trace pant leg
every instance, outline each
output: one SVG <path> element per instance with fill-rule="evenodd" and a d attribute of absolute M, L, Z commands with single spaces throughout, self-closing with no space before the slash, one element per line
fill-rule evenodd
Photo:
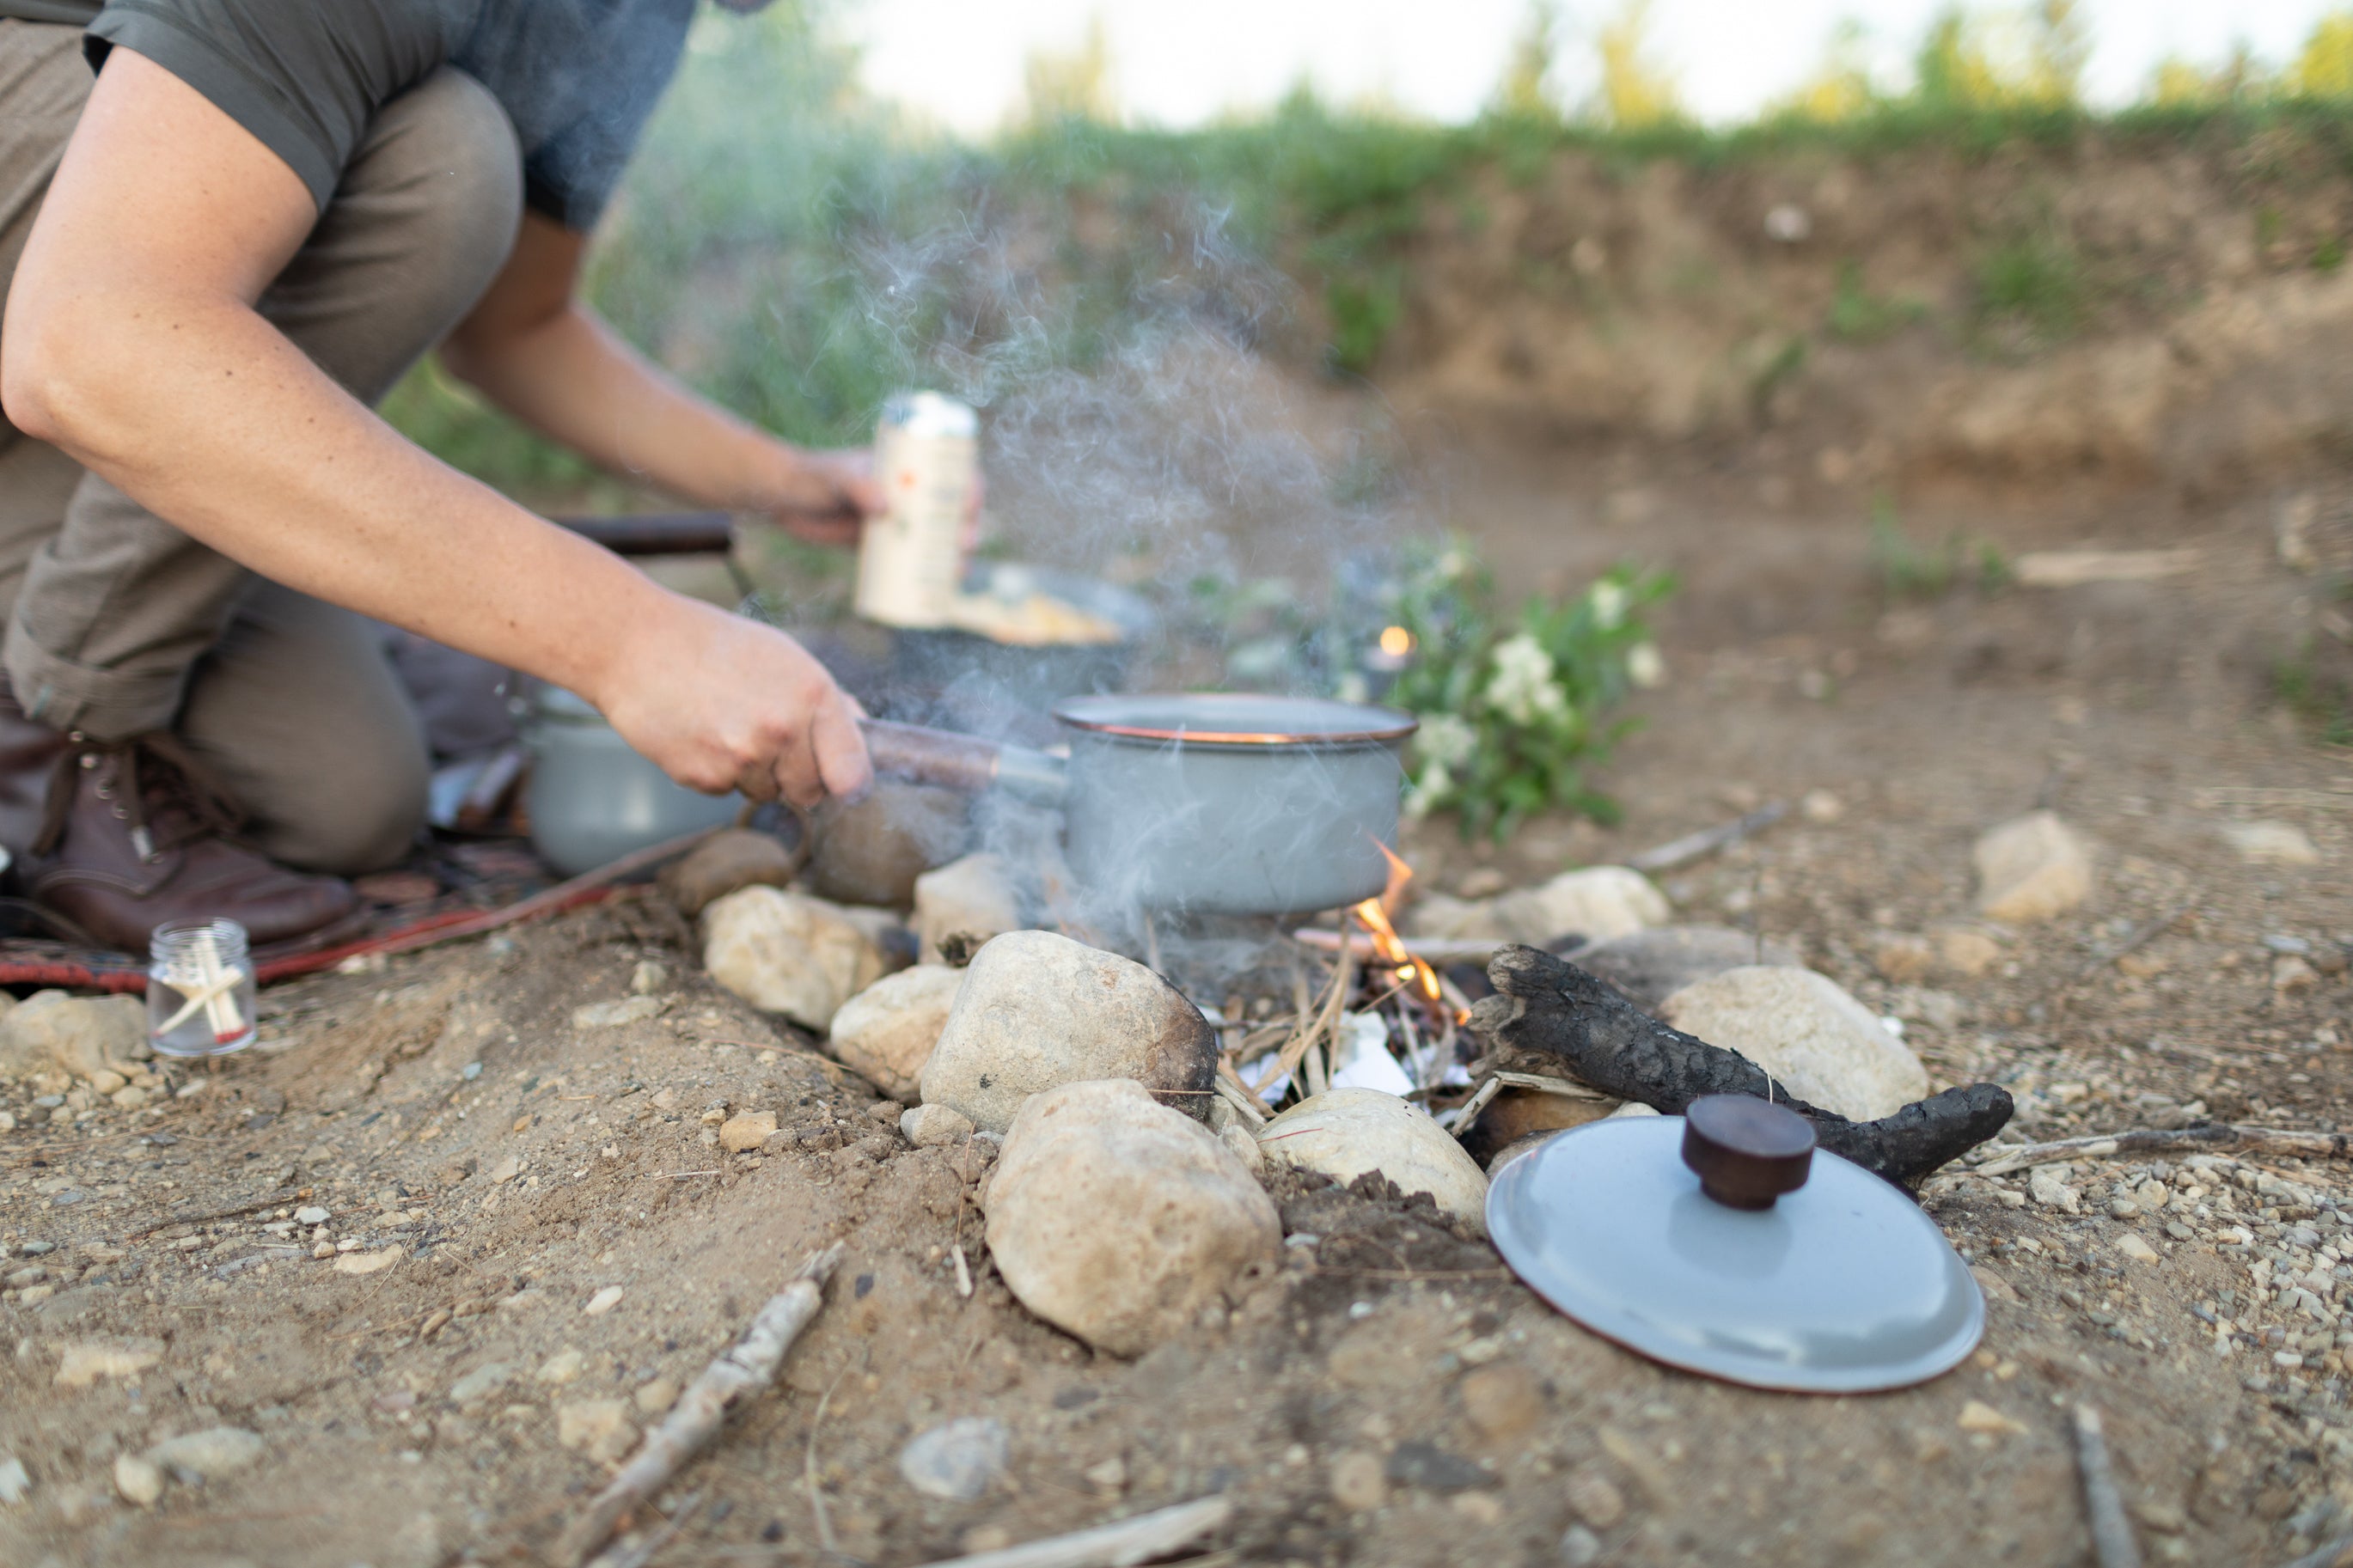
<path fill-rule="evenodd" d="M 257 578 L 220 639 L 195 667 L 177 732 L 249 814 L 243 837 L 282 866 L 348 876 L 383 868 L 404 858 L 426 820 L 430 764 L 421 721 L 388 657 L 385 630 L 378 622 Z"/>
<path fill-rule="evenodd" d="M 381 109 L 310 238 L 259 302 L 259 310 L 343 387 L 372 405 L 470 309 L 511 251 L 521 216 L 520 156 L 511 123 L 489 91 L 466 75 L 446 68 Z M 250 573 L 151 513 L 96 475 L 81 475 L 58 520 L 23 565 L 0 654 L 14 691 L 29 713 L 49 723 L 111 740 L 169 726 L 185 699 L 190 670 L 223 637 L 252 582 Z M 0 558 L 0 592 L 11 584 L 11 562 Z"/>

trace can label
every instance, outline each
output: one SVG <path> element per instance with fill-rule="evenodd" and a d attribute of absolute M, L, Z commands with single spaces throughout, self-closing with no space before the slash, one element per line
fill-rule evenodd
<path fill-rule="evenodd" d="M 886 510 L 863 530 L 854 601 L 856 614 L 873 622 L 906 628 L 936 628 L 948 625 L 963 574 L 965 518 L 975 492 L 977 471 L 976 417 L 969 406 L 935 392 L 896 395 L 886 404 L 876 437 L 874 472 L 884 491 Z"/>

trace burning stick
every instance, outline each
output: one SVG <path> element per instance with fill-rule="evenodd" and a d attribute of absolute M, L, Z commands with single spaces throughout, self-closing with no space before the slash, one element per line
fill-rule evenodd
<path fill-rule="evenodd" d="M 638 1451 L 557 1542 L 548 1557 L 565 1568 L 576 1568 L 605 1542 L 622 1516 L 654 1495 L 715 1436 L 731 1406 L 772 1384 L 783 1358 L 823 1305 L 823 1287 L 840 1261 L 844 1250 L 838 1243 L 805 1260 L 792 1283 L 768 1301 L 738 1342 L 704 1370 L 658 1427 L 647 1435 Z"/>
<path fill-rule="evenodd" d="M 1499 953 L 1489 972 L 1498 993 L 1472 1007 L 1470 1026 L 1504 1045 L 1561 1058 L 1577 1079 L 1618 1098 L 1641 1101 L 1666 1114 L 1680 1114 L 1692 1100 L 1709 1094 L 1736 1093 L 1776 1100 L 1816 1123 L 1819 1145 L 1901 1185 L 1912 1184 L 2000 1131 L 2013 1112 L 2010 1093 L 1996 1085 L 1982 1083 L 1947 1090 L 1874 1121 L 1858 1122 L 1793 1099 L 1748 1059 L 1657 1022 L 1597 977 L 1541 950 L 1514 945 Z"/>

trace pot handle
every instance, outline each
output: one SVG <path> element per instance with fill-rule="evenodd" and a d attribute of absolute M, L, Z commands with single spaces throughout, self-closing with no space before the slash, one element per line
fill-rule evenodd
<path fill-rule="evenodd" d="M 960 733 L 870 719 L 860 721 L 876 773 L 975 795 L 997 787 L 1027 804 L 1060 809 L 1066 795 L 1066 767 L 1060 759 L 1029 748 L 993 742 Z"/>

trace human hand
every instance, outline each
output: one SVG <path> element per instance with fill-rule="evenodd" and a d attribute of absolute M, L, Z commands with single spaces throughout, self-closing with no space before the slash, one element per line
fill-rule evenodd
<path fill-rule="evenodd" d="M 863 448 L 790 451 L 784 473 L 763 507 L 785 531 L 810 542 L 844 546 L 856 544 L 865 521 L 886 510 L 882 490 L 873 477 L 871 451 Z"/>
<path fill-rule="evenodd" d="M 781 797 L 799 809 L 810 808 L 828 796 L 854 800 L 871 784 L 871 770 L 858 723 L 862 711 L 814 658 L 786 634 L 681 595 L 665 595 L 661 613 L 629 632 L 609 664 L 614 676 L 590 699 L 631 746 L 683 785 L 713 795 L 735 790 L 756 801 Z"/>

